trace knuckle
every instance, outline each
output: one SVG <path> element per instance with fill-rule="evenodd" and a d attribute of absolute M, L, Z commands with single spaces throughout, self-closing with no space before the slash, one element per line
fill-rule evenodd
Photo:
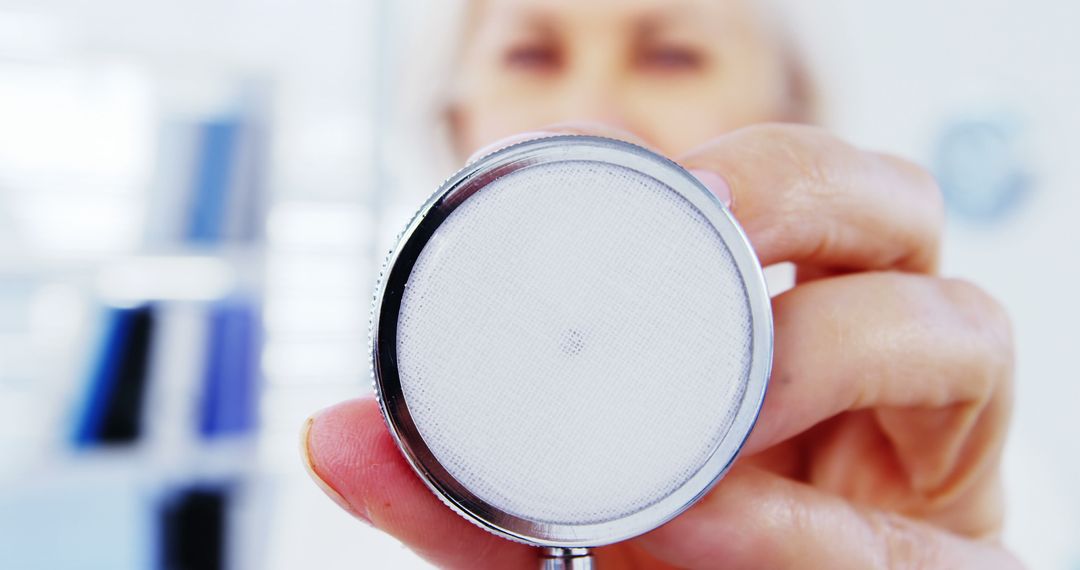
<path fill-rule="evenodd" d="M 898 265 L 909 265 L 929 269 L 936 268 L 942 236 L 945 224 L 946 209 L 943 194 L 935 177 L 926 169 L 914 162 L 894 155 L 875 153 L 874 156 L 888 165 L 885 170 L 900 180 L 893 186 L 905 192 L 904 200 L 909 213 L 911 240 L 919 246 L 914 248 L 915 258 L 901 261 L 908 261 Z"/>
<path fill-rule="evenodd" d="M 939 281 L 947 296 L 963 310 L 962 314 L 968 318 L 971 325 L 981 330 L 993 333 L 996 338 L 1003 344 L 1002 348 L 1011 348 L 1011 333 L 1012 329 L 1011 320 L 1004 306 L 995 298 L 979 286 L 968 280 L 961 278 L 944 278 Z"/>
<path fill-rule="evenodd" d="M 937 180 L 930 171 L 914 161 L 891 154 L 876 154 L 879 158 L 887 162 L 898 172 L 910 181 L 907 185 L 915 196 L 923 200 L 926 206 L 943 217 L 945 210 L 943 193 Z"/>
<path fill-rule="evenodd" d="M 832 208 L 849 192 L 850 166 L 858 163 L 859 150 L 820 127 L 785 124 L 765 124 L 750 128 L 751 139 L 749 143 L 763 156 L 767 156 L 776 169 L 777 183 L 783 198 L 774 202 L 773 209 L 777 224 L 799 236 L 806 227 L 806 212 Z"/>
<path fill-rule="evenodd" d="M 953 316 L 975 342 L 973 348 L 972 360 L 979 368 L 980 376 L 987 381 L 988 392 L 992 392 L 1011 380 L 1014 358 L 1013 329 L 1010 317 L 1002 304 L 981 288 L 968 280 L 950 278 L 937 280 L 941 290 L 953 309 Z"/>
<path fill-rule="evenodd" d="M 865 519 L 877 544 L 878 558 L 877 567 L 892 570 L 938 567 L 942 559 L 942 544 L 923 529 L 893 513 L 875 511 L 866 514 Z"/>
<path fill-rule="evenodd" d="M 766 124 L 756 128 L 760 142 L 773 148 L 794 170 L 794 180 L 801 182 L 802 189 L 820 192 L 828 190 L 833 187 L 840 170 L 840 162 L 857 151 L 852 146 L 819 127 L 804 125 L 774 124 Z"/>

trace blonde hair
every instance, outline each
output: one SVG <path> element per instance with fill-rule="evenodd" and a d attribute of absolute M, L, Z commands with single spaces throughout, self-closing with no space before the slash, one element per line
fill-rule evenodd
<path fill-rule="evenodd" d="M 448 120 L 447 107 L 453 96 L 454 74 L 460 57 L 467 20 L 468 0 L 400 0 L 387 3 L 389 25 L 384 32 L 388 41 L 383 44 L 384 72 L 380 82 L 384 89 L 383 102 L 391 108 L 383 119 L 386 123 L 380 135 L 387 167 L 419 183 L 426 183 L 423 187 L 428 189 L 459 166 L 453 152 L 451 127 Z M 425 157 L 426 163 L 422 167 L 415 163 L 417 155 Z M 405 164 L 393 164 L 400 160 Z"/>

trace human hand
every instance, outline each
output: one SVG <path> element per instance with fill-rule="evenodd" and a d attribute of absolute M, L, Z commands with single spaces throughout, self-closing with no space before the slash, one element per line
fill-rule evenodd
<path fill-rule="evenodd" d="M 856 149 L 815 128 L 765 124 L 730 133 L 677 159 L 731 206 L 764 265 L 790 261 L 798 266 L 798 286 L 774 298 L 775 352 L 772 379 L 758 423 L 733 469 L 703 500 L 671 522 L 636 539 L 596 550 L 601 568 L 1011 568 L 1020 566 L 997 542 L 1003 518 L 998 465 L 1011 407 L 1012 345 L 1009 321 L 995 301 L 971 284 L 935 276 L 943 214 L 940 196 L 931 177 L 914 165 L 892 157 Z M 346 510 L 396 537 L 436 565 L 447 567 L 531 568 L 537 564 L 534 549 L 489 534 L 450 511 L 418 479 L 394 445 L 373 398 L 344 402 L 312 417 L 302 438 L 308 467 L 321 487 Z M 628 134 L 578 127 L 555 127 L 547 132 L 584 132 L 631 138 Z"/>

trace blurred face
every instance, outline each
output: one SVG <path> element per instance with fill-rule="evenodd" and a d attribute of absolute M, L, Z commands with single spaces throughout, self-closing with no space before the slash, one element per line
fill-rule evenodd
<path fill-rule="evenodd" d="M 669 155 L 679 154 L 728 130 L 763 121 L 794 120 L 789 70 L 780 47 L 745 0 L 481 0 L 473 7 L 451 113 L 458 150 L 465 154 L 498 138 L 555 123 L 573 121 L 599 122 L 631 131 Z"/>

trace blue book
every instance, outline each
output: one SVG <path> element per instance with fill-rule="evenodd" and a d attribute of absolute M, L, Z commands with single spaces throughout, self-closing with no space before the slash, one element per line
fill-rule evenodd
<path fill-rule="evenodd" d="M 187 241 L 202 244 L 219 244 L 225 236 L 230 190 L 236 175 L 241 133 L 241 122 L 233 117 L 208 122 L 203 125 L 196 152 L 195 172 L 186 235 Z"/>
<path fill-rule="evenodd" d="M 258 378 L 259 324 L 256 310 L 251 303 L 241 300 L 226 300 L 214 304 L 209 311 L 209 329 L 199 417 L 199 433 L 205 439 L 244 434 L 254 429 L 256 421 Z"/>
<path fill-rule="evenodd" d="M 164 570 L 185 569 L 216 570 L 226 568 L 228 557 L 228 513 L 230 505 L 230 495 L 228 487 L 194 486 L 179 491 L 165 499 L 159 514 L 160 519 L 159 556 L 158 568 Z"/>
<path fill-rule="evenodd" d="M 142 433 L 142 412 L 146 390 L 149 355 L 154 326 L 154 310 L 151 304 L 132 308 L 113 308 L 108 311 L 101 347 L 91 371 L 87 392 L 76 426 L 73 443 L 76 447 L 83 448 L 106 444 L 126 444 L 135 442 Z"/>

